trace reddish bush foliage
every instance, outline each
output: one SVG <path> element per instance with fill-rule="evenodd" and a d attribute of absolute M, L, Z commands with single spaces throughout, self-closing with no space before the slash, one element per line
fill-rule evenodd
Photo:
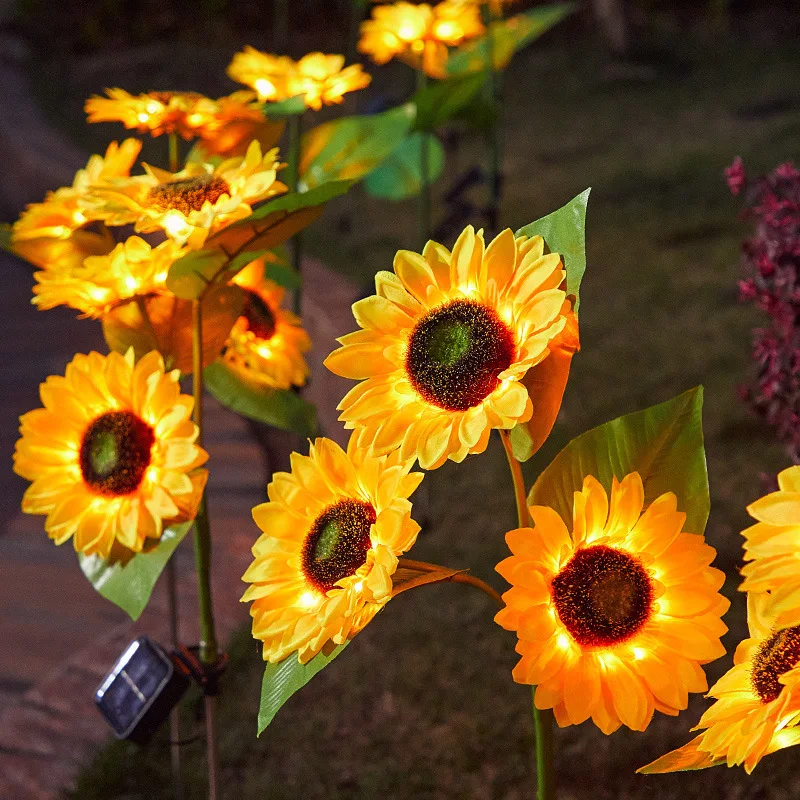
<path fill-rule="evenodd" d="M 742 388 L 743 398 L 774 427 L 795 463 L 800 463 L 800 172 L 790 163 L 783 164 L 765 177 L 749 182 L 740 158 L 725 171 L 729 186 L 734 196 L 744 192 L 745 204 L 744 216 L 755 221 L 755 235 L 742 244 L 742 258 L 745 274 L 739 285 L 741 299 L 753 303 L 770 316 L 770 326 L 754 329 L 753 357 L 758 367 L 757 379 L 750 385 Z"/>

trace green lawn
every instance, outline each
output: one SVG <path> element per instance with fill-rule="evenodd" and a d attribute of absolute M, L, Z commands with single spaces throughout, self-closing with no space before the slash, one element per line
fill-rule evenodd
<path fill-rule="evenodd" d="M 708 536 L 730 578 L 726 591 L 735 597 L 745 505 L 762 493 L 760 473 L 773 473 L 788 463 L 781 448 L 735 397 L 735 388 L 749 373 L 750 329 L 763 320 L 736 301 L 740 242 L 748 228 L 737 220 L 739 204 L 729 197 L 721 171 L 739 153 L 753 173 L 800 155 L 800 69 L 796 41 L 774 46 L 683 41 L 674 63 L 652 67 L 652 74 L 610 67 L 589 41 L 552 38 L 517 57 L 506 80 L 506 191 L 502 222 L 516 228 L 560 206 L 588 186 L 593 186 L 588 218 L 588 265 L 581 302 L 582 352 L 576 357 L 559 424 L 542 453 L 526 467 L 529 479 L 573 436 L 609 418 L 664 400 L 698 383 L 706 387 L 705 426 L 712 499 Z M 532 797 L 530 691 L 511 682 L 514 638 L 494 625 L 489 600 L 466 586 L 427 587 L 397 599 L 354 641 L 345 654 L 286 705 L 260 740 L 255 733 L 261 666 L 256 646 L 245 633 L 236 640 L 222 704 L 223 795 L 227 800 L 521 798 Z M 694 775 L 642 778 L 633 769 L 686 740 L 705 703 L 698 698 L 679 719 L 659 717 L 645 735 L 622 732 L 606 738 L 588 724 L 558 733 L 558 770 L 564 798 L 600 800 L 634 797 L 779 798 L 798 795 L 800 780 L 792 777 L 793 751 L 773 756 L 749 779 L 739 770 L 716 769 Z M 429 523 L 412 556 L 466 568 L 502 587 L 492 567 L 504 554 L 503 533 L 513 525 L 513 500 L 498 441 L 483 455 L 430 473 Z M 365 281 L 378 269 L 388 269 L 394 248 L 414 245 L 416 233 L 413 204 L 382 204 L 357 193 L 329 211 L 308 236 L 310 249 Z M 167 753 L 162 740 L 140 756 L 128 745 L 111 746 L 85 774 L 73 800 L 170 798 Z M 201 747 L 187 747 L 194 798 L 202 797 Z M 730 617 L 729 650 L 744 633 L 742 603 L 737 596 Z M 709 669 L 712 679 L 730 666 L 730 655 Z M 460 158 L 481 154 L 474 144 Z"/>

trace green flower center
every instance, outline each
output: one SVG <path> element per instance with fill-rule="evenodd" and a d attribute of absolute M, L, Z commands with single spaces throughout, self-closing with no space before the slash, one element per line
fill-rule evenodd
<path fill-rule="evenodd" d="M 320 591 L 326 592 L 334 587 L 338 581 L 355 573 L 366 561 L 368 552 L 372 546 L 370 534 L 371 526 L 376 522 L 376 512 L 371 504 L 357 500 L 345 499 L 329 507 L 317 517 L 305 539 L 301 556 L 302 569 L 307 580 Z"/>
<path fill-rule="evenodd" d="M 763 703 L 768 703 L 778 698 L 781 692 L 786 687 L 778 680 L 781 676 L 799 664 L 800 660 L 800 625 L 774 633 L 761 644 L 753 660 L 750 676 L 752 686 Z"/>
<path fill-rule="evenodd" d="M 580 549 L 552 581 L 551 592 L 558 616 L 573 638 L 582 646 L 605 647 L 616 645 L 628 639 L 640 630 L 650 616 L 653 598 L 651 581 L 645 569 L 637 559 L 628 553 L 602 545 Z"/>
<path fill-rule="evenodd" d="M 230 195 L 231 190 L 226 180 L 214 175 L 205 175 L 196 177 L 176 180 L 155 185 L 149 190 L 146 203 L 162 210 L 176 209 L 185 215 L 189 215 L 191 211 L 200 211 L 207 202 L 214 204 L 224 195 Z"/>
<path fill-rule="evenodd" d="M 451 411 L 463 411 L 477 405 L 497 388 L 500 374 L 510 366 L 517 354 L 512 332 L 492 308 L 478 302 L 467 300 L 456 300 L 431 311 L 418 322 L 409 339 L 406 361 L 406 371 L 412 384 L 420 396 L 432 405 Z"/>
<path fill-rule="evenodd" d="M 87 428 L 82 439 L 79 455 L 79 463 L 84 481 L 95 493 L 109 497 L 129 495 L 137 490 L 151 461 L 151 452 L 155 437 L 152 427 L 131 411 L 112 411 L 99 416 Z"/>
<path fill-rule="evenodd" d="M 258 338 L 265 341 L 271 339 L 276 330 L 276 318 L 271 308 L 257 293 L 246 291 L 242 314 L 246 320 L 248 329 Z"/>

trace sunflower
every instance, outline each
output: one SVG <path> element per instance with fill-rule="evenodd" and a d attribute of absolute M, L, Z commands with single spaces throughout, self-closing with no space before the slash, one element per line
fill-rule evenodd
<path fill-rule="evenodd" d="M 191 420 L 193 398 L 180 394 L 178 370 L 165 374 L 162 356 L 154 350 L 135 364 L 132 349 L 125 355 L 77 354 L 66 369 L 65 376 L 51 376 L 39 387 L 44 407 L 21 416 L 21 436 L 14 453 L 14 471 L 32 483 L 24 495 L 21 508 L 25 513 L 48 515 L 44 526 L 50 538 L 60 545 L 72 537 L 75 549 L 88 555 L 97 554 L 106 559 L 118 553 L 141 552 L 151 541 L 160 539 L 165 525 L 193 518 L 206 481 L 207 471 L 199 468 L 208 456 L 195 442 L 199 431 Z"/>
<path fill-rule="evenodd" d="M 186 252 L 169 239 L 154 248 L 140 237 L 132 236 L 105 255 L 86 257 L 78 266 L 67 262 L 34 274 L 37 283 L 34 287 L 34 304 L 41 310 L 50 309 L 59 305 L 66 305 L 81 311 L 86 317 L 101 318 L 115 306 L 136 297 L 166 290 L 166 279 L 170 265 Z"/>
<path fill-rule="evenodd" d="M 85 108 L 90 123 L 101 122 L 120 122 L 127 128 L 157 136 L 163 134 L 178 134 L 187 140 L 195 138 L 212 138 L 219 128 L 233 120 L 256 122 L 264 121 L 264 114 L 251 92 L 240 92 L 215 100 L 194 92 L 159 91 L 133 95 L 122 89 L 105 89 L 107 97 L 93 96 L 86 101 Z"/>
<path fill-rule="evenodd" d="M 283 288 L 264 277 L 264 261 L 260 259 L 253 262 L 236 275 L 234 282 L 244 290 L 245 295 L 243 312 L 234 325 L 224 351 L 224 361 L 247 380 L 279 389 L 304 385 L 309 374 L 308 366 L 303 355 L 312 346 L 308 335 L 295 315 L 281 307 L 285 292 Z"/>
<path fill-rule="evenodd" d="M 743 765 L 749 775 L 764 756 L 800 742 L 800 626 L 775 631 L 777 613 L 769 593 L 748 593 L 748 622 L 750 637 L 738 645 L 734 659 L 734 665 L 708 692 L 716 701 L 703 715 L 695 729 L 705 730 L 683 747 L 669 753 L 637 771 L 644 773 L 663 773 L 677 770 L 705 768 L 721 764 Z"/>
<path fill-rule="evenodd" d="M 253 547 L 254 560 L 242 579 L 250 584 L 241 601 L 252 602 L 253 636 L 263 642 L 263 659 L 275 664 L 297 650 L 300 663 L 306 663 L 322 650 L 327 653 L 359 632 L 392 597 L 392 575 L 398 566 L 398 557 L 413 545 L 420 527 L 410 518 L 410 496 L 422 480 L 422 473 L 409 473 L 410 463 L 401 461 L 398 453 L 375 458 L 354 447 L 352 437 L 346 453 L 334 441 L 320 438 L 310 445 L 309 457 L 292 453 L 292 473 L 276 473 L 268 488 L 269 501 L 253 509 L 253 517 L 263 532 Z"/>
<path fill-rule="evenodd" d="M 137 231 L 149 232 L 162 229 L 179 244 L 189 243 L 193 247 L 201 247 L 209 234 L 250 214 L 254 204 L 286 190 L 285 186 L 275 179 L 279 166 L 276 148 L 263 155 L 258 141 L 252 141 L 245 156 L 230 158 L 215 167 L 211 163 L 191 162 L 181 172 L 171 173 L 145 164 L 146 174 L 106 181 L 94 187 L 84 202 L 95 216 L 112 225 L 134 224 Z"/>
<path fill-rule="evenodd" d="M 128 139 L 119 144 L 113 141 L 107 148 L 104 156 L 92 155 L 85 167 L 77 172 L 71 187 L 63 187 L 49 193 L 43 202 L 30 204 L 12 227 L 12 247 L 22 256 L 37 266 L 45 269 L 57 262 L 68 259 L 74 262 L 88 255 L 102 253 L 109 240 L 106 234 L 82 231 L 81 236 L 74 239 L 73 235 L 78 229 L 97 218 L 81 206 L 81 201 L 88 193 L 94 184 L 107 180 L 127 177 L 140 152 L 141 144 L 137 139 Z M 70 245 L 63 243 L 72 238 Z"/>
<path fill-rule="evenodd" d="M 479 4 L 457 0 L 444 0 L 433 7 L 427 4 L 414 5 L 405 1 L 373 7 L 372 18 L 361 23 L 361 37 L 358 47 L 360 52 L 370 55 L 377 64 L 384 64 L 396 56 L 434 78 L 444 77 L 448 55 L 448 46 L 454 46 L 484 33 Z"/>
<path fill-rule="evenodd" d="M 501 626 L 518 634 L 517 652 L 523 656 L 512 672 L 515 682 L 536 685 L 535 704 L 538 709 L 552 708 L 559 726 L 581 723 L 590 717 L 606 735 L 623 725 L 635 730 L 645 730 L 655 710 L 674 715 L 687 706 L 689 692 L 702 692 L 708 687 L 701 666 L 725 654 L 719 639 L 727 630 L 720 618 L 730 604 L 718 591 L 724 581 L 724 573 L 709 566 L 716 553 L 701 536 L 682 532 L 686 514 L 678 512 L 675 494 L 662 494 L 643 513 L 644 493 L 641 477 L 635 471 L 619 482 L 613 481 L 610 504 L 605 490 L 593 476 L 585 477 L 582 490 L 575 493 L 572 534 L 556 511 L 544 506 L 530 507 L 534 527 L 512 530 L 505 538 L 513 554 L 496 568 L 513 586 L 503 597 L 507 605 L 494 617 Z"/>
<path fill-rule="evenodd" d="M 327 55 L 320 52 L 309 53 L 296 62 L 289 57 L 270 55 L 247 45 L 243 51 L 235 54 L 227 70 L 229 77 L 256 90 L 261 100 L 279 102 L 299 95 L 303 96 L 307 107 L 318 110 L 324 105 L 341 103 L 345 94 L 368 86 L 372 77 L 364 71 L 359 63 L 344 67 L 345 59 L 343 55 Z"/>
<path fill-rule="evenodd" d="M 744 548 L 746 564 L 742 570 L 744 580 L 740 587 L 741 591 L 771 591 L 773 607 L 777 617 L 776 625 L 780 628 L 800 626 L 800 518 L 800 466 L 793 466 L 778 473 L 779 491 L 767 495 L 748 506 L 748 512 L 758 522 L 741 532 L 746 541 Z"/>
<path fill-rule="evenodd" d="M 382 271 L 376 274 L 376 295 L 353 304 L 354 317 L 363 330 L 338 339 L 343 346 L 329 355 L 324 364 L 337 375 L 362 381 L 347 394 L 338 406 L 346 428 L 357 430 L 358 444 L 379 455 L 401 447 L 403 459 L 417 457 L 425 470 L 440 467 L 448 458 L 461 462 L 468 454 L 484 452 L 492 428 L 508 429 L 531 418 L 533 406 L 522 379 L 527 371 L 549 355 L 548 345 L 563 329 L 571 306 L 561 287 L 566 277 L 558 254 L 545 255 L 542 237 L 515 237 L 508 228 L 485 248 L 482 231 L 476 234 L 470 225 L 459 237 L 451 253 L 439 243 L 428 242 L 422 255 L 407 251 L 397 252 L 393 273 Z"/>

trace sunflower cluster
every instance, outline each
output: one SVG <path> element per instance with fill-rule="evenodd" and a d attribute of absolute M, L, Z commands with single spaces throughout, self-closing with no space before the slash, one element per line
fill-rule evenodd
<path fill-rule="evenodd" d="M 69 187 L 61 187 L 27 208 L 11 229 L 11 247 L 36 266 L 33 303 L 41 310 L 66 305 L 91 318 L 102 320 L 109 344 L 119 353 L 76 355 L 63 376 L 51 376 L 41 387 L 42 408 L 22 416 L 14 469 L 32 483 L 23 500 L 24 512 L 44 515 L 47 534 L 58 544 L 71 540 L 81 553 L 121 561 L 155 546 L 166 526 L 195 517 L 206 480 L 206 453 L 197 445 L 198 427 L 191 421 L 193 398 L 180 394 L 179 373 L 167 365 L 188 363 L 179 348 L 192 337 L 186 331 L 189 301 L 178 299 L 167 285 L 172 264 L 203 247 L 209 237 L 251 214 L 255 206 L 287 190 L 277 177 L 281 166 L 277 148 L 264 149 L 255 131 L 267 123 L 255 94 L 246 90 L 215 101 L 195 93 L 157 92 L 136 96 L 115 88 L 86 102 L 90 122 L 116 121 L 141 133 L 170 136 L 176 154 L 178 136 L 202 145 L 183 166 L 170 172 L 148 164 L 135 168 L 142 144 L 136 138 L 110 144 L 104 155 L 93 155 Z M 284 291 L 264 278 L 266 253 L 248 265 L 225 290 L 242 302 L 240 318 L 231 312 L 224 350 L 225 330 L 211 359 L 218 357 L 243 380 L 275 390 L 303 385 L 309 373 L 304 354 L 311 345 L 299 319 L 281 308 Z M 129 342 L 163 346 L 164 352 L 135 353 Z M 207 161 L 204 153 L 218 153 L 230 143 L 232 151 Z M 240 140 L 250 132 L 244 151 Z"/>

